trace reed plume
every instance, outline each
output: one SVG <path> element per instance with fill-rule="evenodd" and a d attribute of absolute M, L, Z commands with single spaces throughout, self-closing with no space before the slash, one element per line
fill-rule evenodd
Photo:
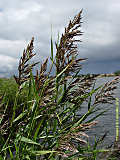
<path fill-rule="evenodd" d="M 14 75 L 14 77 L 16 81 L 16 83 L 20 86 L 30 78 L 30 73 L 35 65 L 36 65 L 40 62 L 32 63 L 31 64 L 29 63 L 32 58 L 37 54 L 33 53 L 34 45 L 33 47 L 34 38 L 35 37 L 33 37 L 30 43 L 29 45 L 28 43 L 27 49 L 24 49 L 22 56 L 20 59 L 18 69 L 18 77 Z"/>

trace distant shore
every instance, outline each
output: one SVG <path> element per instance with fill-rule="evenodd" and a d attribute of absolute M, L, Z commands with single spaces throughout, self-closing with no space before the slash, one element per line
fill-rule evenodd
<path fill-rule="evenodd" d="M 120 74 L 118 75 L 113 73 L 110 73 L 106 74 L 87 74 L 90 75 L 92 77 L 99 77 L 97 78 L 106 77 L 111 77 L 120 76 Z"/>
<path fill-rule="evenodd" d="M 96 77 L 100 78 L 105 77 L 111 77 L 120 76 L 120 74 L 111 73 L 99 74 L 94 74 L 88 73 L 90 74 L 82 74 L 78 76 L 86 76 L 87 75 L 91 77 Z M 0 79 L 4 79 L 7 80 L 12 78 L 14 77 L 5 78 L 7 77 L 0 77 Z M 67 76 L 70 78 L 72 78 L 72 76 Z"/>
<path fill-rule="evenodd" d="M 113 73 L 109 74 L 98 74 L 98 77 L 109 77 L 120 76 L 120 75 L 117 75 Z"/>

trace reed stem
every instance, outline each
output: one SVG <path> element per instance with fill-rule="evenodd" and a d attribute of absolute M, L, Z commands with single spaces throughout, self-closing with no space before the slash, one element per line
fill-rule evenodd
<path fill-rule="evenodd" d="M 116 98 L 116 141 L 118 141 L 119 137 L 119 98 Z"/>

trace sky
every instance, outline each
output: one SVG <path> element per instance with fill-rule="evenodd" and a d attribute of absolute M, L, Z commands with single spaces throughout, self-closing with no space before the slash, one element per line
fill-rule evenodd
<path fill-rule="evenodd" d="M 59 31 L 60 35 L 64 31 L 64 27 L 68 24 L 69 20 L 74 18 L 73 17 L 83 8 L 82 19 L 83 23 L 81 29 L 84 33 L 81 38 L 82 42 L 78 46 L 79 57 L 84 58 L 88 58 L 88 60 L 84 62 L 83 67 L 81 73 L 111 73 L 117 70 L 120 70 L 120 19 L 119 21 L 120 13 L 120 0 L 101 0 L 103 1 L 95 0 L 59 0 L 61 1 L 53 0 L 0 0 L 0 77 L 7 77 L 16 74 L 19 60 L 22 55 L 23 50 L 27 45 L 30 41 L 33 35 L 35 39 L 34 48 L 35 46 L 36 57 L 38 61 L 42 62 L 46 57 L 50 56 L 50 44 L 51 32 L 55 43 Z M 55 47 L 54 49 L 54 55 L 55 53 Z M 51 25 L 52 27 L 52 33 L 51 30 Z"/>

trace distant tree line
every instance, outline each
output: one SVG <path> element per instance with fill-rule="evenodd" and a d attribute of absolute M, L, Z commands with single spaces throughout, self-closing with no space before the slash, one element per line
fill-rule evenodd
<path fill-rule="evenodd" d="M 113 73 L 116 75 L 120 75 L 120 70 L 118 70 Z"/>

